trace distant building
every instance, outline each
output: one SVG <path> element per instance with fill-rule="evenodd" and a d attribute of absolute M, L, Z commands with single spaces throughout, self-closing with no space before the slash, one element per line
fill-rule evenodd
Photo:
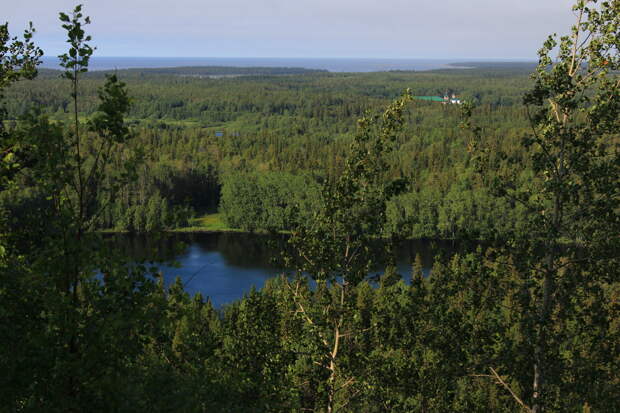
<path fill-rule="evenodd" d="M 420 100 L 435 102 L 439 102 L 443 104 L 460 104 L 462 103 L 460 99 L 455 96 L 457 95 L 453 94 L 452 93 L 451 97 L 447 94 L 446 93 L 443 97 L 439 96 L 416 96 L 413 98 Z"/>
<path fill-rule="evenodd" d="M 454 93 L 450 96 L 446 93 L 443 98 L 443 104 L 458 104 L 460 105 L 462 103 L 460 99 L 456 97 L 456 96 Z"/>
<path fill-rule="evenodd" d="M 444 102 L 444 100 L 442 97 L 438 96 L 416 96 L 413 98 L 420 100 L 436 102 Z"/>

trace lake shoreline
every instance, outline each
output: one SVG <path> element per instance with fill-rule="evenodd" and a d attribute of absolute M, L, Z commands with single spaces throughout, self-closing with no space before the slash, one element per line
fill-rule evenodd
<path fill-rule="evenodd" d="M 161 234 L 176 235 L 174 234 L 189 235 L 199 235 L 203 234 L 214 235 L 221 235 L 232 234 L 254 236 L 270 236 L 291 235 L 292 231 L 285 231 L 271 232 L 263 230 L 255 231 L 249 231 L 238 229 L 224 229 L 218 230 L 194 228 L 186 228 L 170 229 L 151 232 L 133 232 L 125 230 L 105 230 L 95 231 L 101 234 L 110 235 L 146 236 Z M 400 242 L 427 242 L 450 243 L 462 243 L 467 242 L 484 243 L 485 240 L 450 239 L 418 237 L 419 238 L 401 238 L 397 240 Z M 381 237 L 382 240 L 389 240 L 389 237 Z"/>
<path fill-rule="evenodd" d="M 128 262 L 147 263 L 158 271 L 163 278 L 163 284 L 167 287 L 174 284 L 178 276 L 191 297 L 197 293 L 211 299 L 216 308 L 231 303 L 241 298 L 253 288 L 260 289 L 273 277 L 292 270 L 288 268 L 282 258 L 286 251 L 293 252 L 286 235 L 231 232 L 169 232 L 153 234 L 109 233 L 106 241 L 110 247 L 122 253 Z M 429 274 L 438 255 L 448 257 L 457 252 L 468 251 L 471 247 L 448 241 L 413 240 L 403 241 L 396 244 L 390 254 L 396 265 L 396 272 L 406 281 L 411 278 L 413 264 L 419 255 L 424 274 Z M 370 252 L 373 256 L 374 264 L 369 273 L 371 277 L 377 277 L 384 273 L 388 258 L 383 247 L 385 240 L 376 240 Z"/>

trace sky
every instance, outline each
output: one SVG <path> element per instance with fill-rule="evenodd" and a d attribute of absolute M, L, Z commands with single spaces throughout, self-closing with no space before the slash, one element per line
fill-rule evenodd
<path fill-rule="evenodd" d="M 550 33 L 566 34 L 575 20 L 571 7 L 573 0 L 84 0 L 84 13 L 91 16 L 92 24 L 86 29 L 92 36 L 97 56 L 170 57 L 193 57 L 386 58 L 443 59 L 448 58 L 535 59 L 536 52 Z M 71 11 L 76 2 L 63 0 L 1 0 L 0 22 L 8 21 L 11 34 L 21 32 L 31 20 L 37 30 L 35 41 L 50 56 L 65 52 L 64 34 L 58 19 L 58 11 Z"/>

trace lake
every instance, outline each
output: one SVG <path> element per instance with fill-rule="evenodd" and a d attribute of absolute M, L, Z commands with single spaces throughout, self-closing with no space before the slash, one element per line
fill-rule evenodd
<path fill-rule="evenodd" d="M 113 240 L 132 260 L 154 262 L 162 274 L 166 285 L 170 285 L 179 276 L 187 291 L 192 295 L 199 292 L 205 297 L 209 297 L 214 305 L 218 307 L 241 298 L 253 287 L 260 289 L 269 278 L 279 275 L 284 271 L 282 263 L 277 259 L 287 244 L 285 236 L 274 236 L 238 233 L 186 233 L 157 235 L 115 235 Z M 430 270 L 435 255 L 441 251 L 451 253 L 456 249 L 452 243 L 446 242 L 412 240 L 401 243 L 397 250 L 397 265 L 399 272 L 406 279 L 410 278 L 412 263 L 416 254 L 420 254 L 425 272 Z M 179 266 L 172 265 L 172 261 L 176 261 Z M 378 267 L 377 271 L 382 272 Z"/>

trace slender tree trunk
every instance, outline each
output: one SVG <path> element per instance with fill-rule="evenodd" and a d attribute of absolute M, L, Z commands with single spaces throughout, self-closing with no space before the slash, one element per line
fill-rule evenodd
<path fill-rule="evenodd" d="M 342 337 L 340 330 L 344 319 L 344 314 L 341 314 L 337 321 L 335 322 L 334 333 L 334 340 L 332 350 L 330 356 L 330 363 L 329 368 L 330 372 L 330 376 L 328 380 L 328 396 L 327 413 L 333 413 L 334 411 L 336 388 L 336 377 L 337 373 L 336 370 L 337 366 L 336 361 L 338 355 L 340 344 L 340 340 Z M 344 311 L 345 291 L 347 284 L 345 280 L 341 286 L 341 290 L 340 303 L 341 311 Z"/>
<path fill-rule="evenodd" d="M 543 296 L 540 313 L 539 328 L 535 350 L 534 378 L 533 379 L 533 394 L 532 413 L 541 413 L 544 409 L 544 391 L 546 375 L 546 360 L 547 332 L 549 320 L 549 316 L 553 286 L 553 275 L 548 267 L 543 283 Z M 552 255 L 548 255 L 548 263 L 552 262 Z"/>
<path fill-rule="evenodd" d="M 335 387 L 336 375 L 336 359 L 338 351 L 340 336 L 338 325 L 337 324 L 335 330 L 334 345 L 332 351 L 330 355 L 331 358 L 329 368 L 330 372 L 330 376 L 328 380 L 328 396 L 327 413 L 333 413 L 334 411 L 335 395 L 336 391 Z"/>
<path fill-rule="evenodd" d="M 559 252 L 557 244 L 562 222 L 562 203 L 561 194 L 556 193 L 554 198 L 553 212 L 551 224 L 552 234 L 552 238 L 548 244 L 545 259 L 545 273 L 543 281 L 542 301 L 540 305 L 539 314 L 539 330 L 536 338 L 533 386 L 533 395 L 532 412 L 539 413 L 544 411 L 545 399 L 545 383 L 548 378 L 546 368 L 548 364 L 548 355 L 546 350 L 548 345 L 548 332 L 550 321 L 550 315 L 553 304 L 553 300 L 555 287 L 555 262 L 558 256 Z M 560 154 L 560 162 L 558 174 L 556 179 L 560 182 L 563 178 L 564 169 L 563 164 L 563 149 Z"/>

